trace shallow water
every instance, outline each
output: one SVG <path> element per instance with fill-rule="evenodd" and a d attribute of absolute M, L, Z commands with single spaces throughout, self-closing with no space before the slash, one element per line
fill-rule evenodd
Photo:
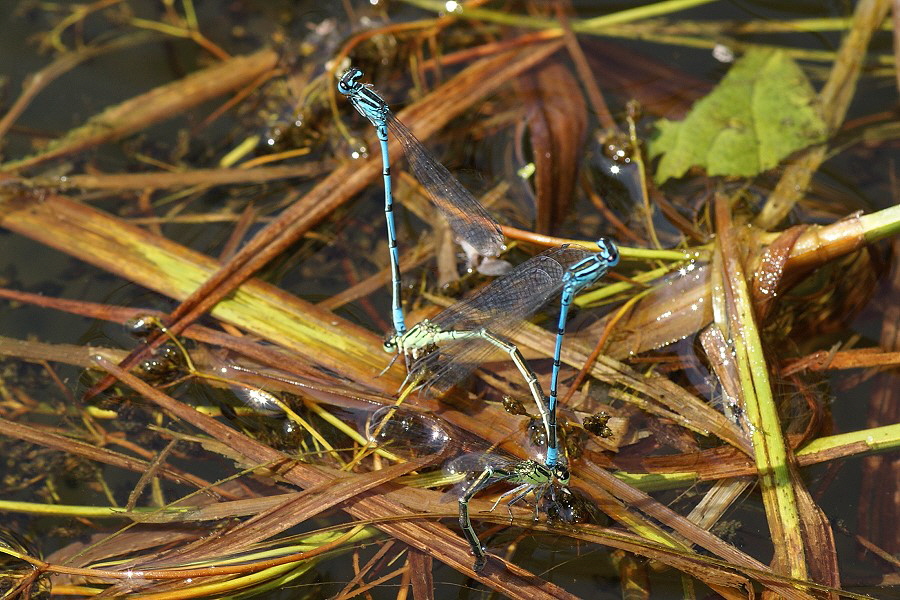
<path fill-rule="evenodd" d="M 247 54 L 274 42 L 281 48 L 286 72 L 207 128 L 197 125 L 222 103 L 222 97 L 123 140 L 28 171 L 29 176 L 215 167 L 222 157 L 253 135 L 258 143 L 247 158 L 306 144 L 312 152 L 293 161 L 324 161 L 321 176 L 359 150 L 359 137 L 369 137 L 369 129 L 340 98 L 336 113 L 353 138 L 342 138 L 315 79 L 350 35 L 378 26 L 426 18 L 432 15 L 396 1 L 386 13 L 367 2 L 197 2 L 202 33 L 232 54 Z M 103 55 L 75 68 L 38 95 L 4 140 L 3 161 L 24 156 L 109 106 L 178 78 L 213 59 L 189 40 L 170 38 Z M 728 69 L 710 50 L 633 40 L 584 36 L 579 38 L 617 123 L 624 124 L 626 100 L 639 96 L 646 109 L 638 131 L 645 136 L 654 117 L 677 114 L 713 86 Z M 530 160 L 520 103 L 510 97 L 523 92 L 519 81 L 478 102 L 443 133 L 426 142 L 478 197 L 505 181 L 513 189 L 492 208 L 504 223 L 531 228 L 534 192 L 515 175 Z M 327 299 L 385 267 L 380 178 L 263 270 L 262 277 L 311 302 Z M 127 219 L 226 214 L 228 219 L 210 222 L 167 221 L 145 225 L 189 247 L 218 257 L 244 208 L 252 203 L 258 213 L 244 240 L 284 209 L 287 195 L 311 190 L 317 179 L 225 186 L 188 195 L 162 190 L 149 195 L 96 192 L 74 197 Z M 833 314 L 815 309 L 820 290 L 811 279 L 796 302 L 793 344 L 770 348 L 774 359 L 828 348 L 837 341 L 863 346 L 876 344 L 897 301 L 887 284 L 891 252 L 879 245 L 871 264 L 844 266 L 820 285 L 838 288 L 827 300 Z M 877 537 L 879 529 L 896 530 L 896 521 L 859 526 L 860 507 L 872 499 L 872 513 L 897 516 L 888 490 L 864 472 L 864 459 L 853 457 L 804 469 L 807 486 L 833 526 L 844 586 L 858 590 L 877 583 L 884 565 L 854 542 L 857 533 L 890 547 L 890 536 Z M 21 236 L 0 229 L 0 285 L 56 297 L 169 311 L 174 301 Z M 618 556 L 603 547 L 507 527 L 482 540 L 498 556 L 512 546 L 511 560 L 579 597 L 619 597 L 623 566 Z M 896 204 L 896 166 L 888 154 L 893 142 L 857 144 L 826 162 L 814 180 L 812 198 L 791 219 L 805 223 L 826 223 L 857 210 L 872 212 Z M 0 300 L 0 336 L 48 342 L 130 348 L 136 343 L 121 326 Z M 77 367 L 59 367 L 60 387 L 37 367 L 7 360 L 3 383 L 27 410 L 0 409 L 0 417 L 67 428 L 71 424 L 58 413 L 88 386 Z M 354 60 L 367 66 L 366 77 L 399 108 L 422 95 L 408 91 L 440 81 L 432 69 L 407 73 L 418 52 L 431 57 L 432 40 L 412 45 L 381 34 L 355 50 Z M 890 389 L 890 380 L 872 380 L 860 369 L 804 379 L 833 422 L 820 435 L 892 423 L 867 412 L 877 384 Z M 51 17 L 34 6 L 22 14 L 0 13 L 0 71 L 6 78 L 3 111 L 11 105 L 27 77 L 50 62 L 30 41 L 50 27 Z M 641 238 L 646 228 L 633 181 L 633 166 L 615 176 L 601 153 L 597 118 L 589 109 L 582 165 L 610 211 Z M 693 20 L 778 21 L 845 14 L 845 3 L 791 5 L 761 2 L 717 2 L 672 17 Z M 720 536 L 763 562 L 770 561 L 771 543 L 759 493 L 752 490 L 726 515 Z M 139 475 L 110 468 L 100 469 L 112 489 L 104 491 L 95 472 L 87 470 L 54 482 L 58 503 L 110 505 L 110 497 L 124 505 Z M 36 518 L 8 512 L 10 527 L 35 538 L 46 555 L 93 531 L 75 520 Z M 266 597 L 333 596 L 352 575 L 351 559 L 344 555 L 323 563 L 288 588 Z M 574 202 L 553 233 L 587 240 L 617 232 L 577 186 Z M 892 76 L 864 76 L 846 121 L 854 123 L 891 109 L 897 97 Z M 428 209 L 398 176 L 405 206 L 398 207 L 400 248 L 408 251 L 432 230 Z M 388 286 L 334 309 L 336 315 L 381 334 L 387 330 Z M 44 502 L 48 488 L 24 484 L 42 458 L 23 454 L 36 465 L 0 464 L 3 498 Z M 695 177 L 662 189 L 684 215 L 697 216 L 714 183 Z M 816 50 L 835 50 L 840 38 L 835 32 L 744 36 L 740 39 Z M 437 561 L 433 572 L 437 597 L 474 597 L 487 589 Z M 675 452 L 679 437 L 665 426 L 633 441 L 633 452 Z M 709 483 L 694 488 L 659 492 L 653 496 L 685 515 Z M 669 571 L 651 574 L 652 598 L 680 598 L 684 593 L 678 577 Z M 408 275 L 410 304 L 424 305 L 419 288 L 432 288 L 434 266 L 432 260 Z M 694 364 L 679 382 L 702 397 L 714 396 L 709 369 Z M 446 29 L 436 42 L 448 54 L 475 46 L 472 30 Z M 63 41 L 72 46 L 78 33 L 91 41 L 113 30 L 108 18 L 93 16 L 82 32 L 67 32 Z M 692 337 L 657 353 L 697 364 L 704 361 Z M 683 234 L 661 210 L 651 216 L 664 246 L 674 246 Z M 629 2 L 572 2 L 584 19 L 631 6 Z M 597 383 L 592 401 L 621 408 L 620 419 L 641 419 L 608 396 L 611 386 Z M 788 381 L 776 382 L 788 406 L 802 417 L 802 393 Z M 745 203 L 752 209 L 777 179 L 777 175 L 757 177 Z M 141 18 L 161 20 L 159 2 L 121 2 Z M 585 309 L 569 327 L 575 336 L 609 309 Z M 197 469 L 211 479 L 232 468 L 222 459 Z M 818 90 L 829 64 L 803 63 Z M 885 31 L 874 39 L 873 53 L 889 57 L 891 40 Z M 395 580 L 373 591 L 375 598 L 396 595 Z M 185 385 L 177 391 L 185 396 L 205 394 Z M 846 139 L 860 132 L 858 127 L 839 134 Z M 371 546 L 362 551 L 364 562 L 376 551 Z M 59 454 L 44 458 L 59 468 Z M 460 67 L 446 66 L 444 79 Z M 469 276 L 460 287 L 478 285 Z"/>

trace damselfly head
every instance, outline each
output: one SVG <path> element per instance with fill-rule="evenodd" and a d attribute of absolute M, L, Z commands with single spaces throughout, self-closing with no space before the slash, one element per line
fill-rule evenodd
<path fill-rule="evenodd" d="M 383 343 L 383 348 L 386 353 L 396 354 L 398 350 L 398 342 L 396 334 L 390 334 L 384 338 Z"/>
<path fill-rule="evenodd" d="M 619 252 L 615 243 L 607 238 L 600 237 L 597 241 L 598 251 L 601 256 L 607 263 L 610 267 L 618 264 L 619 260 Z"/>
<path fill-rule="evenodd" d="M 558 463 L 552 467 L 553 473 L 554 478 L 555 477 L 556 481 L 563 485 L 567 485 L 569 483 L 570 475 L 569 468 L 568 470 L 567 466 L 561 463 Z"/>
<path fill-rule="evenodd" d="M 360 69 L 351 66 L 341 77 L 338 83 L 338 91 L 344 95 L 349 95 L 360 85 L 357 80 L 364 74 Z"/>

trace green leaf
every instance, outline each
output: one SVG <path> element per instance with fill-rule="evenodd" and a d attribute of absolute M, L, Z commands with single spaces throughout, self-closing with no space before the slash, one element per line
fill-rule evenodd
<path fill-rule="evenodd" d="M 660 184 L 672 177 L 681 177 L 692 165 L 705 167 L 709 175 L 752 176 L 776 166 L 780 161 L 794 152 L 825 140 L 827 131 L 816 104 L 816 94 L 799 66 L 782 51 L 771 49 L 752 49 L 737 61 L 714 90 L 696 103 L 683 121 L 677 122 L 661 119 L 656 123 L 657 137 L 649 143 L 650 157 L 662 156 L 653 179 Z"/>

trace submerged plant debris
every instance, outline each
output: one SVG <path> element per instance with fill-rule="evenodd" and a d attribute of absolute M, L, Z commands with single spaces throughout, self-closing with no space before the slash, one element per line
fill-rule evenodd
<path fill-rule="evenodd" d="M 882 598 L 897 594 L 900 317 L 900 193 L 897 189 L 896 58 L 887 22 L 890 0 L 864 0 L 815 15 L 762 2 L 653 2 L 618 10 L 599 3 L 396 0 L 389 2 L 300 2 L 101 0 L 77 4 L 19 1 L 3 18 L 0 84 L 0 593 L 5 597 L 412 597 L 629 598 Z M 551 298 L 530 322 L 505 327 L 502 342 L 519 348 L 527 369 L 503 351 L 476 353 L 458 385 L 429 394 L 407 378 L 406 361 L 383 351 L 391 329 L 391 277 L 385 233 L 382 156 L 373 129 L 337 90 L 338 77 L 357 66 L 399 119 L 501 223 L 506 249 L 490 260 L 461 249 L 394 139 L 390 162 L 404 310 L 410 327 L 486 287 L 497 275 L 560 243 L 575 243 L 595 253 L 599 237 L 616 241 L 621 257 L 600 282 L 575 294 L 561 350 L 558 442 L 568 473 L 518 499 L 546 469 L 548 437 L 536 399 L 549 392 L 561 298 Z M 484 545 L 486 565 L 476 572 L 467 536 Z M 461 528 L 459 501 L 471 487 L 470 530 Z M 439 343 L 418 350 L 444 365 Z M 502 464 L 525 488 L 503 482 Z"/>

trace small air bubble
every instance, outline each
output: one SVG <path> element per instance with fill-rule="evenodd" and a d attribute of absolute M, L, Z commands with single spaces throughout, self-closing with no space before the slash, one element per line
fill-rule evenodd
<path fill-rule="evenodd" d="M 726 46 L 722 44 L 716 44 L 713 49 L 712 52 L 713 57 L 720 62 L 725 63 L 730 63 L 736 59 L 732 50 Z"/>

